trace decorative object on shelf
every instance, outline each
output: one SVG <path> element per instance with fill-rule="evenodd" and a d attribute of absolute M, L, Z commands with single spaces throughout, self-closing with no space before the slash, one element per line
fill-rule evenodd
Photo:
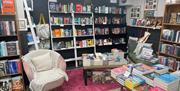
<path fill-rule="evenodd" d="M 130 17 L 133 18 L 140 18 L 141 11 L 141 7 L 139 6 L 133 6 L 131 9 Z"/>
<path fill-rule="evenodd" d="M 158 0 L 145 0 L 145 5 L 144 9 L 147 10 L 157 10 L 158 4 Z"/>
<path fill-rule="evenodd" d="M 25 19 L 18 19 L 19 29 L 21 31 L 27 31 L 27 20 Z"/>

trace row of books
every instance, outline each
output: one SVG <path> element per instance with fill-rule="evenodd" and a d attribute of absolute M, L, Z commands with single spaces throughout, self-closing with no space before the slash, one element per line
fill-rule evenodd
<path fill-rule="evenodd" d="M 162 39 L 172 41 L 178 43 L 180 43 L 180 31 L 168 29 L 163 29 L 162 35 Z"/>
<path fill-rule="evenodd" d="M 96 35 L 106 35 L 110 34 L 110 29 L 108 28 L 95 28 L 95 31 Z M 126 33 L 126 28 L 111 28 L 112 35 L 113 34 L 122 34 Z"/>
<path fill-rule="evenodd" d="M 90 36 L 93 35 L 93 29 L 92 28 L 88 28 L 86 29 L 76 29 L 77 35 L 77 36 L 90 35 Z"/>
<path fill-rule="evenodd" d="M 13 21 L 0 21 L 0 35 L 3 36 L 16 35 L 15 22 Z"/>
<path fill-rule="evenodd" d="M 125 24 L 126 22 L 126 18 L 122 17 L 115 17 L 111 18 L 106 16 L 102 17 L 95 17 L 95 24 Z"/>
<path fill-rule="evenodd" d="M 126 33 L 126 28 L 125 27 L 123 28 L 112 28 L 111 32 L 112 30 L 112 34 L 122 34 Z"/>
<path fill-rule="evenodd" d="M 23 84 L 23 80 L 21 76 L 17 76 L 17 77 L 8 78 L 2 79 L 0 81 L 0 91 L 23 91 L 24 90 L 23 87 L 24 89 Z"/>
<path fill-rule="evenodd" d="M 7 56 L 14 56 L 19 55 L 19 50 L 18 41 L 13 41 L 7 42 L 4 41 L 0 42 L 0 57 Z"/>
<path fill-rule="evenodd" d="M 94 40 L 92 39 L 88 39 L 84 40 L 76 41 L 76 46 L 80 48 L 86 47 L 90 47 L 94 46 Z"/>
<path fill-rule="evenodd" d="M 101 6 L 97 7 L 95 7 L 94 10 L 95 13 L 104 13 L 109 14 L 107 13 L 118 14 L 122 14 L 123 13 L 121 8 L 115 7 Z"/>
<path fill-rule="evenodd" d="M 109 33 L 109 28 L 95 28 L 95 34 L 98 35 L 108 35 Z"/>
<path fill-rule="evenodd" d="M 58 29 L 53 29 L 53 37 L 57 38 L 58 37 L 69 37 L 73 36 L 73 34 L 72 29 L 65 29 L 62 28 Z"/>
<path fill-rule="evenodd" d="M 54 25 L 63 24 L 72 24 L 72 18 L 70 17 L 59 17 L 51 16 L 50 21 L 51 19 L 51 24 L 56 24 Z"/>
<path fill-rule="evenodd" d="M 50 11 L 59 12 L 65 13 L 70 12 L 77 12 L 81 13 L 86 12 L 84 13 L 88 12 L 92 12 L 91 9 L 92 11 L 92 6 L 90 5 L 74 4 L 72 3 L 66 4 L 58 3 L 54 2 L 50 2 L 49 5 Z"/>
<path fill-rule="evenodd" d="M 75 17 L 74 22 L 76 24 L 86 24 L 90 25 L 93 24 L 93 18 L 91 17 Z"/>
<path fill-rule="evenodd" d="M 0 63 L 0 74 L 1 78 L 3 76 L 9 75 L 18 74 L 22 72 L 21 66 L 21 62 L 20 59 L 16 59 L 12 60 L 1 60 Z"/>
<path fill-rule="evenodd" d="M 99 46 L 108 45 L 112 45 L 125 44 L 126 43 L 124 38 L 112 38 L 114 39 L 110 38 L 106 38 L 108 39 L 96 39 L 96 45 Z"/>
<path fill-rule="evenodd" d="M 4 14 L 7 15 L 11 14 L 15 14 L 15 1 L 13 0 L 0 0 L 0 14 Z"/>
<path fill-rule="evenodd" d="M 167 15 L 164 17 L 164 21 L 165 23 L 178 24 L 180 23 L 180 13 L 179 12 L 177 13 L 170 13 L 170 15 Z"/>
<path fill-rule="evenodd" d="M 180 70 L 180 62 L 178 60 L 177 62 L 175 58 L 174 58 L 162 56 L 159 56 L 159 63 L 169 67 L 170 69 L 175 70 Z"/>
<path fill-rule="evenodd" d="M 64 49 L 73 48 L 73 43 L 74 45 L 73 40 L 69 41 L 65 41 L 55 42 L 57 41 L 53 42 L 53 47 L 55 50 L 59 50 Z"/>
<path fill-rule="evenodd" d="M 178 57 L 180 57 L 180 46 L 171 45 L 169 44 L 165 44 L 161 43 L 160 46 L 160 51 L 161 53 L 165 53 L 170 55 L 174 55 Z"/>

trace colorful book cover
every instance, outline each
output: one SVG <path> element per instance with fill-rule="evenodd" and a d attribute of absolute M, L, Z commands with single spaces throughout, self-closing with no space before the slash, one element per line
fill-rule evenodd
<path fill-rule="evenodd" d="M 23 81 L 21 76 L 17 76 L 19 77 L 13 77 L 12 80 L 12 91 L 23 91 Z"/>
<path fill-rule="evenodd" d="M 15 14 L 15 11 L 14 0 L 2 0 L 2 14 Z"/>
<path fill-rule="evenodd" d="M 5 76 L 6 72 L 6 71 L 5 68 L 6 70 L 5 65 L 5 61 L 7 60 L 2 61 L 1 59 L 0 64 L 0 76 Z"/>
<path fill-rule="evenodd" d="M 15 41 L 13 42 L 8 42 L 6 43 L 7 51 L 8 56 L 12 56 L 17 55 L 16 42 Z"/>

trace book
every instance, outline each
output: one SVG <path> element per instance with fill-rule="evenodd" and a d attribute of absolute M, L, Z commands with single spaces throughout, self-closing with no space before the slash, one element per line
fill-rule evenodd
<path fill-rule="evenodd" d="M 15 14 L 15 1 L 13 0 L 2 0 L 2 14 Z"/>
<path fill-rule="evenodd" d="M 11 83 L 11 79 L 9 78 L 5 78 L 7 79 L 0 79 L 0 91 L 11 91 L 12 90 L 11 86 L 12 87 Z"/>
<path fill-rule="evenodd" d="M 6 70 L 5 65 L 6 60 L 1 60 L 0 63 L 0 76 L 5 76 L 6 75 L 6 71 L 5 68 Z"/>
<path fill-rule="evenodd" d="M 139 75 L 147 74 L 153 72 L 155 69 L 154 68 L 144 64 L 139 63 L 138 65 L 137 63 L 133 69 L 133 73 Z"/>
<path fill-rule="evenodd" d="M 7 55 L 10 56 L 18 55 L 17 50 L 17 45 L 18 45 L 16 41 L 11 41 L 13 42 L 7 42 L 6 45 L 7 51 Z"/>
<path fill-rule="evenodd" d="M 56 3 L 55 2 L 51 2 L 50 1 L 49 6 L 50 11 L 56 11 Z"/>
<path fill-rule="evenodd" d="M 23 91 L 23 81 L 21 76 L 16 76 L 18 77 L 13 77 L 12 80 L 12 91 Z"/>
<path fill-rule="evenodd" d="M 15 22 L 13 21 L 0 21 L 0 35 L 5 36 L 16 35 Z"/>

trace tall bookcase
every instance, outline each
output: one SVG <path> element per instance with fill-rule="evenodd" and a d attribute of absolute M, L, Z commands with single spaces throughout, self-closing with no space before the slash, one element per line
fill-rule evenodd
<path fill-rule="evenodd" d="M 180 15 L 179 14 L 180 12 L 179 7 L 180 9 L 180 4 L 168 4 L 165 6 L 165 10 L 163 23 L 163 27 L 161 31 L 160 41 L 159 48 L 159 55 L 160 63 L 161 63 L 168 66 L 173 70 L 175 71 L 176 70 L 180 70 L 180 21 L 179 23 L 180 19 Z"/>
<path fill-rule="evenodd" d="M 120 49 L 124 51 L 126 51 L 127 42 L 126 21 L 126 10 L 125 6 L 119 6 L 119 4 L 115 4 L 107 3 L 107 0 L 102 1 L 98 1 L 98 2 L 94 0 L 93 5 L 94 19 L 94 23 L 95 29 L 94 27 L 95 34 L 96 48 L 96 52 L 111 52 L 111 49 L 114 48 Z"/>
<path fill-rule="evenodd" d="M 1 0 L 0 3 L 0 89 L 2 89 L 4 91 L 16 90 L 23 91 L 24 89 L 24 84 L 22 70 L 22 63 L 20 59 L 20 54 L 18 32 L 16 15 L 15 0 L 8 1 L 8 2 L 5 0 Z"/>
<path fill-rule="evenodd" d="M 100 13 L 102 12 L 95 12 L 95 7 L 97 6 L 95 1 L 87 0 L 83 0 L 83 2 L 81 2 L 77 0 L 61 1 L 60 0 L 57 2 L 49 2 L 49 19 L 51 31 L 51 39 L 52 49 L 58 52 L 64 57 L 66 62 L 73 61 L 75 62 L 76 66 L 81 65 L 82 61 L 81 63 L 82 58 L 81 57 L 83 53 L 107 52 L 110 52 L 112 48 L 124 49 L 125 52 L 126 50 L 126 45 L 127 41 L 126 34 L 126 16 L 125 7 L 116 6 L 110 5 L 106 7 L 107 11 Z M 101 19 L 99 18 L 100 16 L 102 20 L 102 24 L 97 24 L 96 20 L 98 20 L 95 18 Z M 101 43 L 104 45 L 97 45 Z M 106 0 L 106 3 L 110 1 Z M 102 2 L 98 1 L 98 4 Z M 107 44 L 103 43 L 102 42 L 107 42 L 105 43 Z M 102 7 L 104 7 L 103 4 Z"/>

